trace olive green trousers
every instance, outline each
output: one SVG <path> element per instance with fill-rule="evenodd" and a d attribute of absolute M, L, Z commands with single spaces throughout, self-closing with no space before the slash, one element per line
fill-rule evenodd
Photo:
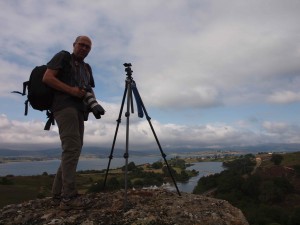
<path fill-rule="evenodd" d="M 71 107 L 68 107 L 54 113 L 54 117 L 59 130 L 59 134 L 61 142 L 62 152 L 61 158 L 61 162 L 56 174 L 53 184 L 52 189 L 53 196 L 61 196 L 65 198 L 71 197 L 77 195 L 76 178 L 76 171 L 83 144 L 84 126 L 84 119 L 83 112 Z"/>

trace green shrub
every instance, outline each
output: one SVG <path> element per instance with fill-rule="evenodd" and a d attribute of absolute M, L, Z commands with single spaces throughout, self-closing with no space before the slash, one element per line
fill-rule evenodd
<path fill-rule="evenodd" d="M 279 154 L 272 154 L 271 161 L 272 162 L 276 165 L 280 165 L 283 159 L 283 156 Z"/>

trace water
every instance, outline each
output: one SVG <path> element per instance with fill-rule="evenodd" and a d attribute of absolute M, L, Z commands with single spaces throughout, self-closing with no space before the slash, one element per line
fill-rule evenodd
<path fill-rule="evenodd" d="M 58 167 L 60 163 L 60 160 L 48 160 L 46 161 L 41 161 L 19 162 L 13 162 L 0 164 L 0 176 L 12 175 L 16 176 L 20 175 L 21 176 L 40 175 L 45 172 L 49 174 L 55 174 Z M 203 176 L 205 176 L 223 171 L 222 162 L 196 162 L 193 166 L 186 168 L 189 170 L 195 170 L 200 172 L 197 176 L 193 177 L 186 183 L 181 183 L 177 182 L 177 185 L 180 192 L 184 192 L 191 193 L 196 185 L 199 179 Z M 80 160 L 77 169 L 78 171 L 83 170 L 102 170 L 107 168 L 109 158 L 84 158 Z M 160 160 L 163 160 L 163 158 L 159 156 L 149 156 L 145 157 L 129 157 L 128 162 L 133 162 L 137 165 L 148 163 L 152 164 L 153 163 Z M 118 168 L 125 165 L 125 158 L 113 158 L 110 165 L 110 169 Z M 170 189 L 175 190 L 174 184 L 169 184 L 171 185 Z"/>
<path fill-rule="evenodd" d="M 60 163 L 60 160 L 55 160 L 38 161 L 18 162 L 14 162 L 4 163 L 0 164 L 0 176 L 12 175 L 16 176 L 20 175 L 21 176 L 40 175 L 45 172 L 49 174 L 55 174 Z M 77 169 L 77 171 L 84 170 L 102 170 L 107 168 L 109 160 L 108 158 L 80 158 Z M 148 163 L 152 164 L 153 163 L 162 159 L 162 157 L 158 156 L 153 156 L 141 157 L 133 156 L 128 159 L 129 163 L 133 161 L 137 165 Z M 113 158 L 110 165 L 110 169 L 118 168 L 125 165 L 125 158 Z"/>
<path fill-rule="evenodd" d="M 198 181 L 201 177 L 210 175 L 211 174 L 219 173 L 225 169 L 222 166 L 222 162 L 197 162 L 199 163 L 195 163 L 193 166 L 186 168 L 189 170 L 193 170 L 199 171 L 199 174 L 197 176 L 193 177 L 186 183 L 178 183 L 177 185 L 179 190 L 182 192 L 192 193 L 192 192 Z"/>

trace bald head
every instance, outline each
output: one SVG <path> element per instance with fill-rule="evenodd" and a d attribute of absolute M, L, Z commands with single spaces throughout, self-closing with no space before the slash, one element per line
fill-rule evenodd
<path fill-rule="evenodd" d="M 92 46 L 92 42 L 90 38 L 86 36 L 78 36 L 73 44 L 73 53 L 77 59 L 82 60 L 88 55 L 90 51 Z"/>

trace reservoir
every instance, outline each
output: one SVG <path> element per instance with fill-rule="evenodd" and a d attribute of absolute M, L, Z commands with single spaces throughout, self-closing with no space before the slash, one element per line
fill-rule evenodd
<path fill-rule="evenodd" d="M 14 162 L 4 163 L 0 164 L 0 176 L 12 175 L 17 176 L 23 176 L 40 175 L 45 172 L 49 174 L 55 174 L 58 167 L 60 163 L 60 160 L 47 160 L 45 161 L 38 161 L 18 162 Z M 180 192 L 184 192 L 191 193 L 196 185 L 198 181 L 201 177 L 211 175 L 209 174 L 219 173 L 225 169 L 222 166 L 222 162 L 198 162 L 187 168 L 189 170 L 195 170 L 200 173 L 196 176 L 191 178 L 188 182 L 184 183 L 177 183 L 178 188 Z M 107 169 L 109 158 L 81 158 L 78 165 L 78 171 L 91 170 L 100 170 Z M 128 162 L 133 162 L 137 165 L 148 163 L 152 164 L 153 163 L 160 160 L 164 160 L 159 156 L 147 156 L 145 157 L 130 157 Z M 121 167 L 125 165 L 125 158 L 113 158 L 111 161 L 110 168 L 108 169 L 113 169 Z M 174 189 L 174 184 L 170 184 L 172 189 Z"/>

